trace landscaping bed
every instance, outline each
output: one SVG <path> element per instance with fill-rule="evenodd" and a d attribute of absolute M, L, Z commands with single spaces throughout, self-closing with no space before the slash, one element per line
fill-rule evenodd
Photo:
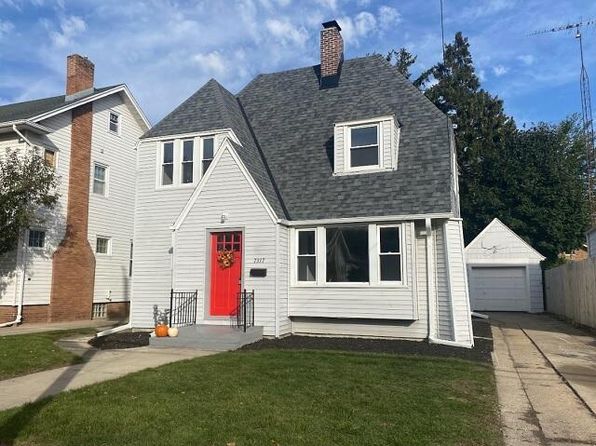
<path fill-rule="evenodd" d="M 491 363 L 491 353 L 493 349 L 493 344 L 489 321 L 480 319 L 474 319 L 475 346 L 471 349 L 435 344 L 431 344 L 426 341 L 416 341 L 384 339 L 325 337 L 292 335 L 279 339 L 263 339 L 255 343 L 247 345 L 240 349 L 245 351 L 268 349 L 272 348 L 283 349 L 334 350 L 414 355 L 464 359 L 478 362 Z"/>
<path fill-rule="evenodd" d="M 109 349 L 123 349 L 140 347 L 149 345 L 150 332 L 140 332 L 124 331 L 100 337 L 95 337 L 88 341 L 89 344 L 96 348 L 104 350 Z"/>
<path fill-rule="evenodd" d="M 52 398 L 0 413 L 0 444 L 48 446 L 173 444 L 180 445 L 296 445 L 379 446 L 384 445 L 501 446 L 502 442 L 493 371 L 488 364 L 452 359 L 365 353 L 268 349 L 225 353 L 171 364 L 62 394 Z"/>

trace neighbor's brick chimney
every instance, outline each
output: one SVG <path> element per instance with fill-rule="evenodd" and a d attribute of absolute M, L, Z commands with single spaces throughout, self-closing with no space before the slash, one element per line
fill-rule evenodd
<path fill-rule="evenodd" d="M 71 138 L 67 202 L 66 226 L 64 238 L 53 255 L 51 296 L 50 303 L 50 321 L 57 321 L 91 319 L 95 271 L 95 256 L 88 240 L 88 225 L 93 106 L 92 102 L 75 107 L 71 112 Z M 66 88 L 67 98 L 74 95 L 74 99 L 81 93 L 93 88 L 94 66 L 88 59 L 77 55 L 70 55 L 67 60 L 67 73 Z"/>
<path fill-rule="evenodd" d="M 87 58 L 76 54 L 74 54 L 67 57 L 66 95 L 68 100 L 69 96 L 77 95 L 79 93 L 87 91 L 93 88 L 94 84 L 94 64 Z"/>
<path fill-rule="evenodd" d="M 341 65 L 343 61 L 343 54 L 344 48 L 343 39 L 340 33 L 341 29 L 338 23 L 334 20 L 322 23 L 323 29 L 321 30 L 320 43 L 320 51 L 321 79 L 336 77 L 338 76 L 341 70 Z"/>

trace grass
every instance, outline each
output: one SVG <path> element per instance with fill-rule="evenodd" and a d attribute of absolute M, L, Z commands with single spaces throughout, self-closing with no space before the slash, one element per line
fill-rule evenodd
<path fill-rule="evenodd" d="M 81 361 L 80 357 L 64 350 L 55 345 L 55 341 L 62 338 L 78 334 L 92 334 L 94 330 L 78 329 L 77 330 L 57 331 L 29 334 L 4 336 L 0 336 L 0 380 L 14 377 L 77 363 Z"/>
<path fill-rule="evenodd" d="M 452 359 L 437 359 L 389 355 L 315 351 L 262 350 L 258 351 L 225 353 L 167 365 L 133 374 L 126 377 L 70 392 L 16 409 L 0 413 L 0 444 L 31 445 L 228 445 L 309 445 L 502 445 L 493 373 L 489 366 Z"/>

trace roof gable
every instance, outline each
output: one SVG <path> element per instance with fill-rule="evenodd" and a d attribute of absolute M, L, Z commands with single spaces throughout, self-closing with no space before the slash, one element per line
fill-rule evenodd
<path fill-rule="evenodd" d="M 217 151 L 217 153 L 207 173 L 201 179 L 194 190 L 183 209 L 171 227 L 171 229 L 175 230 L 179 229 L 188 215 L 205 187 L 208 183 L 213 173 L 216 169 L 221 159 L 228 154 L 230 155 L 261 202 L 271 218 L 273 222 L 277 222 L 277 216 L 274 210 L 254 179 L 240 158 L 237 151 L 234 147 L 242 148 L 226 137 Z"/>
<path fill-rule="evenodd" d="M 309 220 L 398 215 L 452 214 L 452 173 L 450 132 L 447 118 L 417 89 L 380 55 L 344 61 L 338 86 L 321 90 L 319 79 L 320 66 L 316 66 L 257 76 L 236 97 L 212 79 L 144 135 L 144 138 L 165 137 L 230 127 L 237 136 L 243 148 L 237 148 L 238 154 L 279 216 L 291 220 Z M 399 160 L 397 170 L 342 176 L 333 175 L 334 123 L 394 115 L 400 125 Z"/>
<path fill-rule="evenodd" d="M 546 258 L 496 217 L 465 247 L 466 256 L 468 259 L 485 258 L 491 258 L 498 259 L 505 258 L 510 260 L 524 258 L 528 258 L 541 261 Z"/>

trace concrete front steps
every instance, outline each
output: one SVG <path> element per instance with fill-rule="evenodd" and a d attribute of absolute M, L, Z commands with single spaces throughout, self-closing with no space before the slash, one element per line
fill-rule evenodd
<path fill-rule="evenodd" d="M 162 348 L 173 347 L 193 348 L 210 351 L 227 351 L 237 349 L 245 345 L 259 341 L 263 338 L 263 327 L 249 327 L 245 333 L 242 329 L 226 326 L 203 325 L 194 325 L 179 328 L 179 333 L 177 337 L 150 337 L 150 346 Z"/>

